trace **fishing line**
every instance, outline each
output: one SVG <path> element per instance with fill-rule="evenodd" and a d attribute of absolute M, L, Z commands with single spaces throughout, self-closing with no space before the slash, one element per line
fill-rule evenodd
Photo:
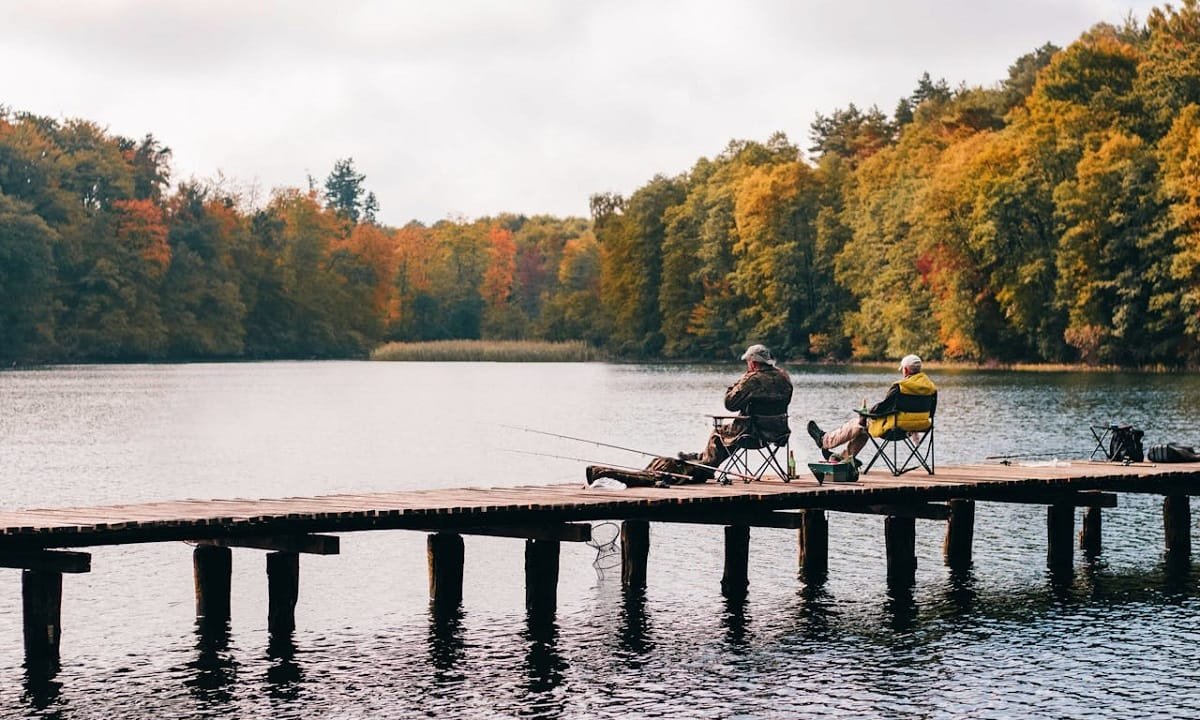
<path fill-rule="evenodd" d="M 1004 459 L 1031 457 L 1042 457 L 1052 455 L 1067 454 L 1071 453 L 1076 454 L 1080 453 L 1078 449 L 1071 448 L 1067 449 L 1061 449 L 1037 452 L 1004 454 L 987 456 L 983 459 L 989 460 Z"/>
<path fill-rule="evenodd" d="M 500 424 L 499 427 L 514 430 L 590 444 L 598 446 L 630 452 L 648 457 L 674 459 L 670 456 L 594 440 L 523 427 Z M 677 461 L 685 465 L 711 471 L 716 475 L 738 478 L 747 482 L 759 480 L 754 476 L 727 470 L 723 471 L 716 467 L 695 461 L 679 458 Z M 612 465 L 620 469 L 625 469 L 620 466 Z"/>

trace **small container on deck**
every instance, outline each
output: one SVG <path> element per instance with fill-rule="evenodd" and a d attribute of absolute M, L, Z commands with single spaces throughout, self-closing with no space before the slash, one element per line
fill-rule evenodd
<path fill-rule="evenodd" d="M 835 482 L 854 482 L 858 480 L 858 469 L 852 462 L 809 462 L 808 466 L 820 485 L 827 480 Z"/>

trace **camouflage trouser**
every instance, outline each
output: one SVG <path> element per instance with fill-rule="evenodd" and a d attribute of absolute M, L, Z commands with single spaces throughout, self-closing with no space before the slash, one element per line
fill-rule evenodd
<path fill-rule="evenodd" d="M 659 457 L 652 460 L 646 470 L 683 474 L 692 477 L 691 482 L 706 482 L 714 477 L 716 469 L 730 456 L 726 444 L 742 432 L 742 428 L 729 425 L 725 425 L 714 429 L 709 437 L 704 450 L 700 453 L 680 453 L 677 458 Z"/>
<path fill-rule="evenodd" d="M 697 479 L 689 474 L 690 468 L 682 461 L 672 458 L 656 458 L 643 470 L 635 470 L 596 465 L 586 467 L 587 482 L 589 486 L 598 478 L 611 478 L 619 481 L 630 487 L 646 487 L 696 482 L 703 482 L 705 479 Z"/>
<path fill-rule="evenodd" d="M 631 486 L 641 486 L 654 485 L 664 480 L 669 484 L 681 482 L 703 483 L 713 478 L 717 467 L 728 458 L 729 452 L 725 444 L 744 432 L 744 427 L 731 423 L 714 428 L 707 441 L 705 449 L 700 453 L 680 453 L 678 457 L 655 457 L 641 472 L 603 466 L 588 466 L 588 483 L 600 477 L 610 477 Z M 690 480 L 666 477 L 660 473 L 688 476 Z"/>

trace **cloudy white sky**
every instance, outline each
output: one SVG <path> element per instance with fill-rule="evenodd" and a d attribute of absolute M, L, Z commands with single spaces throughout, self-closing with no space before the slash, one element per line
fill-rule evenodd
<path fill-rule="evenodd" d="M 309 174 L 323 181 L 337 158 L 352 157 L 381 203 L 380 221 L 391 224 L 510 212 L 587 215 L 589 194 L 602 191 L 631 192 L 656 173 L 677 174 L 736 138 L 763 140 L 778 129 L 805 148 L 812 119 L 849 103 L 891 111 L 925 71 L 952 84 L 990 85 L 1003 78 L 1014 59 L 1048 41 L 1064 47 L 1095 23 L 1144 17 L 1158 3 L 1147 0 L 615 0 L 588 2 L 567 0 L 0 0 L 0 105 L 37 114 L 97 121 L 112 133 L 138 138 L 150 132 L 173 150 L 175 179 L 227 177 L 246 187 L 303 186 Z"/>

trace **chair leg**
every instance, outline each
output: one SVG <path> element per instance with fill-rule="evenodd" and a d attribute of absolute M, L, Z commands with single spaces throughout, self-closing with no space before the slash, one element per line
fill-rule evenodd
<path fill-rule="evenodd" d="M 884 446 L 877 441 L 874 437 L 869 437 L 872 446 L 874 450 L 872 456 L 861 472 L 864 474 L 868 473 L 875 463 L 878 460 L 882 457 L 886 465 L 887 459 L 885 452 Z"/>
<path fill-rule="evenodd" d="M 897 465 L 897 470 L 894 474 L 899 475 L 922 467 L 930 475 L 934 474 L 934 460 L 933 449 L 935 445 L 933 441 L 933 429 L 931 428 L 921 436 L 919 440 L 915 442 L 908 436 L 903 437 L 903 441 L 908 451 L 908 455 L 903 463 Z M 899 441 L 893 444 L 898 445 Z"/>

